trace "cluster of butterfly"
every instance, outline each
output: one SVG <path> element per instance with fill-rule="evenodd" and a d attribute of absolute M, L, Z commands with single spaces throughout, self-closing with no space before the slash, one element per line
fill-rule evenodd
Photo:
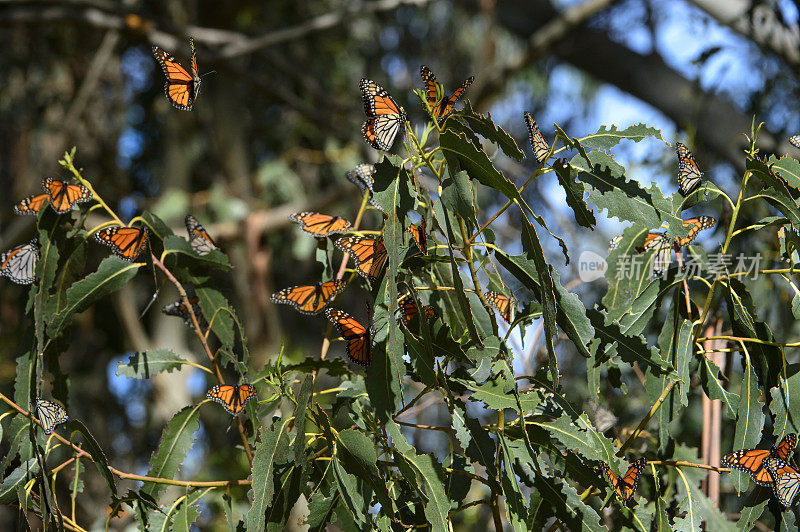
<path fill-rule="evenodd" d="M 721 462 L 722 466 L 746 472 L 757 485 L 771 487 L 776 498 L 787 508 L 792 505 L 800 489 L 800 471 L 790 465 L 789 461 L 797 443 L 797 436 L 793 434 L 788 434 L 775 446 L 770 449 L 748 449 L 736 451 L 723 457 Z"/>

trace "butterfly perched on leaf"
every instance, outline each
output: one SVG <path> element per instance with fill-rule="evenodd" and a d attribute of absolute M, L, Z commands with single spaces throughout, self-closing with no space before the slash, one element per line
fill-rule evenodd
<path fill-rule="evenodd" d="M 98 231 L 95 235 L 96 240 L 101 243 L 110 247 L 115 255 L 123 259 L 129 261 L 135 260 L 147 242 L 148 236 L 148 230 L 144 227 L 128 227 L 116 225 L 104 228 Z"/>
<path fill-rule="evenodd" d="M 419 315 L 418 303 L 411 294 L 405 294 L 398 299 L 398 311 L 399 319 L 407 326 L 409 326 L 413 319 Z M 428 305 L 426 306 L 422 306 L 422 312 L 426 319 L 430 320 L 436 318 L 438 314 L 436 308 L 432 305 Z"/>
<path fill-rule="evenodd" d="M 352 225 L 349 221 L 341 217 L 311 212 L 302 212 L 298 213 L 294 213 L 289 216 L 290 220 L 301 225 L 302 230 L 312 235 L 317 238 L 324 238 L 330 235 L 343 233 L 348 231 Z"/>
<path fill-rule="evenodd" d="M 494 291 L 490 291 L 485 294 L 486 301 L 494 308 L 499 311 L 504 320 L 509 324 L 513 322 L 515 315 L 517 302 L 515 298 L 504 295 Z"/>
<path fill-rule="evenodd" d="M 29 243 L 17 246 L 5 252 L 0 255 L 0 275 L 6 277 L 17 284 L 26 285 L 33 283 L 35 279 L 35 269 L 39 251 L 39 243 L 38 238 L 34 238 Z"/>
<path fill-rule="evenodd" d="M 181 317 L 186 325 L 192 327 L 193 325 L 188 307 L 182 298 L 161 308 L 165 315 Z M 199 303 L 199 298 L 194 294 L 192 290 L 187 289 L 187 298 L 193 312 L 201 328 L 206 328 L 207 324 L 203 316 Z"/>
<path fill-rule="evenodd" d="M 735 451 L 724 456 L 721 461 L 721 466 L 746 472 L 755 483 L 762 486 L 771 486 L 774 479 L 772 474 L 766 467 L 765 461 L 770 458 L 776 458 L 787 462 L 792 454 L 797 443 L 797 435 L 792 433 L 786 435 L 778 444 L 770 449 L 747 449 Z"/>
<path fill-rule="evenodd" d="M 423 218 L 418 225 L 410 224 L 407 229 L 412 236 L 418 248 L 423 254 L 427 254 L 427 239 L 425 233 L 426 226 Z"/>
<path fill-rule="evenodd" d="M 35 408 L 36 416 L 39 420 L 42 426 L 44 432 L 47 436 L 52 433 L 57 425 L 64 423 L 69 419 L 66 411 L 63 406 L 52 401 L 41 399 L 35 400 Z"/>
<path fill-rule="evenodd" d="M 57 213 L 62 214 L 70 211 L 75 204 L 88 202 L 92 200 L 93 196 L 90 190 L 86 187 L 82 185 L 70 184 L 64 181 L 50 177 L 45 179 L 42 184 L 43 188 L 49 197 L 51 206 Z"/>
<path fill-rule="evenodd" d="M 692 243 L 697 237 L 700 231 L 714 227 L 717 222 L 715 218 L 708 216 L 699 216 L 682 221 L 684 226 L 690 226 L 690 230 L 687 236 L 683 238 L 676 238 L 676 244 L 680 247 L 682 247 Z"/>
<path fill-rule="evenodd" d="M 351 236 L 337 239 L 334 243 L 341 251 L 350 255 L 356 263 L 356 271 L 371 282 L 376 281 L 380 276 L 385 268 L 388 256 L 383 240 L 383 236 Z"/>
<path fill-rule="evenodd" d="M 326 317 L 335 326 L 346 343 L 346 351 L 349 358 L 353 361 L 361 365 L 367 366 L 371 363 L 372 331 L 371 316 L 370 319 L 370 328 L 366 327 L 351 315 L 339 309 L 333 308 L 328 308 L 325 313 Z"/>
<path fill-rule="evenodd" d="M 206 395 L 207 398 L 222 405 L 224 409 L 232 415 L 235 416 L 242 412 L 246 403 L 257 396 L 255 388 L 249 384 L 243 384 L 239 385 L 216 385 L 209 389 Z"/>
<path fill-rule="evenodd" d="M 764 466 L 767 470 L 773 479 L 773 492 L 776 498 L 787 508 L 793 505 L 795 499 L 800 491 L 800 472 L 784 460 L 777 458 L 771 457 L 764 460 Z"/>
<path fill-rule="evenodd" d="M 450 96 L 440 95 L 439 85 L 436 80 L 435 76 L 427 66 L 423 65 L 420 68 L 420 72 L 424 85 L 426 100 L 431 112 L 431 116 L 440 123 L 451 113 L 456 103 L 463 95 L 467 89 L 474 81 L 474 77 L 470 75 Z"/>
<path fill-rule="evenodd" d="M 211 251 L 219 249 L 207 231 L 191 214 L 187 214 L 185 218 L 185 224 L 189 237 L 190 244 L 193 250 L 201 256 L 209 254 Z"/>
<path fill-rule="evenodd" d="M 30 195 L 14 205 L 14 213 L 20 215 L 37 215 L 40 211 L 49 201 L 50 197 L 46 192 L 42 194 L 34 195 Z"/>
<path fill-rule="evenodd" d="M 704 174 L 700 169 L 693 155 L 684 144 L 677 142 L 675 146 L 679 161 L 678 170 L 678 178 L 679 192 L 683 197 L 687 196 L 697 189 L 701 184 L 703 180 Z"/>
<path fill-rule="evenodd" d="M 363 100 L 365 112 L 367 118 L 362 127 L 362 133 L 365 139 L 372 147 L 384 151 L 390 150 L 397 134 L 404 125 L 407 117 L 406 113 L 388 93 L 385 89 L 373 81 L 362 78 L 359 85 Z"/>
<path fill-rule="evenodd" d="M 648 251 L 655 251 L 652 272 L 654 277 L 662 277 L 669 268 L 672 259 L 673 243 L 671 239 L 664 233 L 652 231 L 647 234 L 643 246 L 637 246 L 635 249 L 637 253 L 642 253 Z"/>
<path fill-rule="evenodd" d="M 643 471 L 646 466 L 646 461 L 643 457 L 634 462 L 623 476 L 617 477 L 609 465 L 605 463 L 601 464 L 602 469 L 608 477 L 615 492 L 625 504 L 633 497 L 637 488 Z"/>
<path fill-rule="evenodd" d="M 342 292 L 348 286 L 345 281 L 337 280 L 333 280 L 323 283 L 318 283 L 315 285 L 302 285 L 286 288 L 275 293 L 271 297 L 271 301 L 278 304 L 287 304 L 291 305 L 298 311 L 304 314 L 310 315 L 317 314 L 327 306 L 335 296 Z"/>
<path fill-rule="evenodd" d="M 352 170 L 345 172 L 346 177 L 360 189 L 363 194 L 368 193 L 368 203 L 376 209 L 383 211 L 383 209 L 380 205 L 374 198 L 374 188 L 373 190 L 374 181 L 373 177 L 376 170 L 374 165 L 366 163 L 360 163 Z"/>
<path fill-rule="evenodd" d="M 537 125 L 537 124 L 529 112 L 525 111 L 524 118 L 529 134 L 529 141 L 535 157 L 539 163 L 544 162 L 548 157 L 550 151 L 550 147 Z"/>
<path fill-rule="evenodd" d="M 199 75 L 193 39 L 189 39 L 191 50 L 191 74 L 170 54 L 158 46 L 153 46 L 152 51 L 166 78 L 164 90 L 167 98 L 173 106 L 181 110 L 192 110 L 195 101 L 200 91 L 201 80 Z"/>

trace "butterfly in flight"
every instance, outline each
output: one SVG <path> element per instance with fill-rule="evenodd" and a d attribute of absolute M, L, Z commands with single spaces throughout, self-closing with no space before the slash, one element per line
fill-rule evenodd
<path fill-rule="evenodd" d="M 115 254 L 124 260 L 131 261 L 135 260 L 146 243 L 148 238 L 148 230 L 144 227 L 128 227 L 115 225 L 104 228 L 97 232 L 95 235 L 96 240 L 101 243 L 110 247 Z"/>
<path fill-rule="evenodd" d="M 423 218 L 418 225 L 410 224 L 407 230 L 412 236 L 418 248 L 424 256 L 427 252 L 427 239 L 425 234 L 426 224 Z"/>
<path fill-rule="evenodd" d="M 36 399 L 35 404 L 36 415 L 42 426 L 44 432 L 47 436 L 52 433 L 57 425 L 64 423 L 69 420 L 66 410 L 59 404 L 52 401 L 41 399 Z"/>
<path fill-rule="evenodd" d="M 747 472 L 755 483 L 762 486 L 768 486 L 772 485 L 774 478 L 770 472 L 765 466 L 765 461 L 770 458 L 777 458 L 783 461 L 788 461 L 797 443 L 797 434 L 789 433 L 778 444 L 770 449 L 746 449 L 733 452 L 724 456 L 721 461 L 721 466 L 742 471 Z"/>
<path fill-rule="evenodd" d="M 689 233 L 685 238 L 675 238 L 678 247 L 682 247 L 692 243 L 697 237 L 700 231 L 714 227 L 717 222 L 715 218 L 708 216 L 699 216 L 682 221 L 684 226 L 691 226 Z"/>
<path fill-rule="evenodd" d="M 243 384 L 239 385 L 216 385 L 209 389 L 206 395 L 207 398 L 222 405 L 224 409 L 232 415 L 235 416 L 242 412 L 246 403 L 257 396 L 255 388 L 249 384 Z"/>
<path fill-rule="evenodd" d="M 382 87 L 373 81 L 362 78 L 359 85 L 364 104 L 365 113 L 367 118 L 362 127 L 362 133 L 365 139 L 372 147 L 384 151 L 390 150 L 393 144 L 398 131 L 403 127 L 407 117 L 406 113 Z"/>
<path fill-rule="evenodd" d="M 289 216 L 290 220 L 301 225 L 302 230 L 312 235 L 317 238 L 324 238 L 330 235 L 343 233 L 348 231 L 352 225 L 349 221 L 341 217 L 311 212 L 302 212 L 298 213 L 294 213 Z"/>
<path fill-rule="evenodd" d="M 683 143 L 676 142 L 676 151 L 679 159 L 678 174 L 679 193 L 683 196 L 687 196 L 697 189 L 701 185 L 704 175 L 700 169 L 693 155 Z"/>
<path fill-rule="evenodd" d="M 645 458 L 638 458 L 629 468 L 623 477 L 617 477 L 608 464 L 602 463 L 603 470 L 609 479 L 615 492 L 625 504 L 633 497 L 638 486 L 642 472 L 647 464 Z"/>
<path fill-rule="evenodd" d="M 337 280 L 333 280 L 323 283 L 318 283 L 315 285 L 302 285 L 286 288 L 275 293 L 271 297 L 271 301 L 278 304 L 287 304 L 291 305 L 298 311 L 304 314 L 310 315 L 317 314 L 327 306 L 335 296 L 342 292 L 348 286 L 345 281 Z"/>
<path fill-rule="evenodd" d="M 374 198 L 374 181 L 373 176 L 376 170 L 374 165 L 366 163 L 361 163 L 352 170 L 345 172 L 346 177 L 360 189 L 363 195 L 368 193 L 368 203 L 376 209 L 383 211 L 383 209 L 380 205 Z"/>
<path fill-rule="evenodd" d="M 181 317 L 186 325 L 192 327 L 193 325 L 188 307 L 181 298 L 174 302 L 164 306 L 161 312 L 166 315 Z M 187 286 L 187 298 L 190 305 L 201 328 L 206 328 L 207 324 L 204 319 L 199 303 L 199 298 Z"/>
<path fill-rule="evenodd" d="M 158 46 L 153 46 L 152 51 L 166 78 L 164 90 L 167 98 L 173 106 L 181 110 L 191 111 L 200 90 L 201 81 L 198 70 L 193 39 L 189 39 L 191 50 L 191 74 L 170 54 Z"/>
<path fill-rule="evenodd" d="M 448 97 L 442 96 L 441 101 L 439 98 L 440 94 L 439 87 L 435 76 L 427 66 L 423 65 L 420 68 L 420 73 L 423 80 L 426 98 L 432 117 L 441 124 L 444 120 L 452 111 L 454 106 L 474 80 L 474 75 L 468 78 Z"/>
<path fill-rule="evenodd" d="M 643 246 L 637 246 L 635 249 L 637 253 L 643 253 L 647 251 L 656 251 L 652 265 L 652 271 L 653 277 L 662 277 L 670 267 L 672 257 L 673 241 L 664 233 L 652 231 L 647 234 Z"/>
<path fill-rule="evenodd" d="M 524 118 L 529 134 L 529 141 L 535 157 L 539 163 L 544 162 L 548 157 L 550 151 L 550 147 L 530 113 L 526 111 L 524 114 Z"/>
<path fill-rule="evenodd" d="M 398 309 L 399 319 L 407 326 L 409 326 L 413 319 L 419 315 L 418 303 L 411 294 L 406 294 L 398 298 Z M 430 320 L 436 318 L 438 314 L 436 308 L 432 305 L 422 306 L 422 312 L 426 319 Z"/>
<path fill-rule="evenodd" d="M 797 495 L 800 490 L 800 473 L 787 462 L 778 458 L 771 457 L 764 460 L 764 466 L 770 474 L 774 480 L 773 487 L 774 496 L 787 508 L 792 506 Z"/>
<path fill-rule="evenodd" d="M 376 281 L 380 276 L 385 268 L 388 256 L 383 240 L 383 236 L 351 236 L 337 239 L 334 243 L 341 251 L 350 255 L 356 263 L 356 271 L 371 282 Z"/>
<path fill-rule="evenodd" d="M 93 196 L 90 190 L 86 186 L 71 184 L 51 177 L 45 179 L 42 184 L 43 188 L 49 197 L 51 206 L 57 213 L 62 214 L 70 211 L 75 204 L 87 202 L 92 200 Z"/>
<path fill-rule="evenodd" d="M 185 218 L 185 224 L 189 237 L 190 244 L 193 250 L 201 256 L 209 254 L 212 250 L 218 250 L 219 248 L 203 226 L 190 214 L 187 214 Z"/>
<path fill-rule="evenodd" d="M 35 238 L 28 243 L 13 248 L 5 252 L 0 255 L 0 275 L 8 278 L 13 282 L 17 284 L 26 285 L 33 283 L 35 279 L 35 271 L 36 263 L 38 258 L 39 246 L 38 238 Z"/>
<path fill-rule="evenodd" d="M 361 365 L 368 366 L 371 361 L 372 336 L 373 336 L 371 319 L 370 315 L 370 328 L 366 327 L 349 314 L 339 309 L 333 308 L 328 308 L 325 313 L 328 320 L 334 324 L 346 343 L 346 351 L 349 358 L 353 361 Z"/>
<path fill-rule="evenodd" d="M 488 303 L 498 311 L 506 322 L 510 324 L 514 321 L 517 303 L 515 298 L 506 296 L 502 294 L 492 291 L 485 293 L 485 297 Z"/>
<path fill-rule="evenodd" d="M 46 192 L 42 194 L 34 195 L 30 195 L 14 205 L 14 213 L 20 215 L 37 215 L 40 211 L 49 201 L 50 197 Z"/>

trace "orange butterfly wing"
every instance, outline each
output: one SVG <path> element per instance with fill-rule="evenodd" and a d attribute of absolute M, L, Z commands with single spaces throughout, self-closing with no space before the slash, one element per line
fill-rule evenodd
<path fill-rule="evenodd" d="M 685 238 L 681 239 L 676 238 L 678 245 L 682 247 L 691 243 L 696 239 L 699 232 L 705 229 L 712 228 L 716 223 L 716 219 L 709 216 L 701 216 L 682 221 L 684 226 L 691 226 L 689 233 Z"/>
<path fill-rule="evenodd" d="M 398 105 L 385 89 L 373 81 L 363 78 L 359 85 L 364 104 L 365 113 L 367 118 L 362 127 L 362 134 L 369 144 L 379 150 L 387 151 L 391 148 L 397 133 L 402 127 L 406 119 L 406 114 Z"/>
<path fill-rule="evenodd" d="M 99 231 L 94 235 L 98 241 L 110 247 L 115 254 L 124 260 L 131 261 L 135 260 L 146 243 L 148 238 L 148 233 L 146 228 L 136 227 L 110 226 Z"/>
<path fill-rule="evenodd" d="M 516 300 L 502 294 L 491 291 L 485 294 L 486 301 L 502 314 L 501 315 L 507 323 L 512 323 L 514 320 Z"/>
<path fill-rule="evenodd" d="M 75 185 L 53 178 L 48 178 L 43 181 L 43 187 L 45 191 L 49 196 L 52 208 L 58 213 L 62 214 L 70 211 L 74 204 L 86 202 L 92 200 L 92 195 L 89 189 L 82 185 Z"/>
<path fill-rule="evenodd" d="M 246 403 L 250 400 L 257 396 L 255 389 L 252 385 L 246 384 L 240 385 L 214 385 L 206 394 L 207 398 L 222 405 L 224 409 L 234 416 L 239 414 L 243 410 Z"/>
<path fill-rule="evenodd" d="M 773 456 L 780 458 L 782 460 L 787 461 L 792 454 L 797 443 L 797 435 L 793 433 L 789 433 L 771 450 Z"/>
<path fill-rule="evenodd" d="M 370 364 L 371 360 L 371 331 L 346 312 L 333 308 L 326 309 L 326 317 L 336 326 L 346 343 L 346 351 L 350 359 L 358 364 L 366 366 Z"/>
<path fill-rule="evenodd" d="M 152 51 L 164 74 L 167 79 L 164 89 L 168 100 L 177 108 L 183 110 L 192 110 L 194 101 L 199 91 L 200 81 L 197 68 L 196 57 L 194 50 L 193 40 L 190 40 L 192 51 L 192 75 L 187 71 L 173 56 L 158 46 L 153 46 Z"/>
<path fill-rule="evenodd" d="M 388 256 L 382 237 L 366 237 L 354 236 L 350 237 L 339 238 L 335 241 L 335 245 L 342 251 L 352 256 L 357 265 L 356 270 L 362 276 L 373 282 L 379 278 L 385 267 Z"/>
<path fill-rule="evenodd" d="M 286 288 L 272 295 L 271 301 L 280 304 L 290 304 L 301 313 L 310 315 L 316 314 L 325 308 L 330 302 L 332 298 L 340 293 L 346 288 L 347 284 L 345 281 L 335 280 L 315 285 L 303 285 Z"/>
<path fill-rule="evenodd" d="M 425 226 L 425 221 L 423 218 L 418 225 L 411 224 L 408 228 L 409 233 L 411 234 L 418 248 L 423 254 L 427 254 L 427 240 L 425 234 L 426 224 Z"/>
<path fill-rule="evenodd" d="M 435 119 L 439 118 L 438 112 L 439 110 L 436 104 L 438 97 L 438 90 L 435 76 L 427 66 L 423 65 L 420 68 L 420 73 L 423 81 L 427 102 Z"/>
<path fill-rule="evenodd" d="M 318 238 L 323 238 L 333 234 L 339 234 L 348 231 L 352 225 L 349 221 L 341 217 L 311 212 L 292 213 L 288 218 L 294 222 L 300 224 L 304 231 Z"/>
<path fill-rule="evenodd" d="M 765 486 L 771 485 L 773 480 L 772 476 L 764 466 L 764 461 L 771 456 L 771 451 L 764 449 L 747 449 L 733 452 L 724 456 L 721 462 L 723 466 L 746 472 L 749 474 L 753 481 L 760 485 Z"/>
<path fill-rule="evenodd" d="M 17 203 L 14 207 L 15 214 L 22 215 L 36 215 L 46 203 L 49 199 L 49 194 L 46 193 L 42 194 L 29 196 Z"/>
<path fill-rule="evenodd" d="M 453 109 L 456 102 L 461 98 L 463 94 L 474 81 L 474 77 L 472 75 L 462 83 L 453 93 L 449 98 L 443 99 L 439 106 L 438 112 L 435 114 L 442 118 L 446 117 Z"/>
<path fill-rule="evenodd" d="M 642 472 L 647 464 L 645 458 L 640 458 L 631 465 L 623 477 L 617 477 L 608 465 L 604 463 L 602 465 L 603 470 L 609 478 L 615 492 L 625 504 L 633 496 L 638 486 Z"/>

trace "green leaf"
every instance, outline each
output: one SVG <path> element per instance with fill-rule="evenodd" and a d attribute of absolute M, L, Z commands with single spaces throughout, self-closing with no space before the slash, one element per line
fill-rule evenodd
<path fill-rule="evenodd" d="M 106 456 L 94 437 L 86 426 L 78 420 L 74 419 L 70 419 L 67 424 L 71 432 L 79 432 L 83 435 L 85 442 L 85 448 L 90 454 L 95 465 L 111 491 L 113 497 L 117 497 L 117 491 L 113 476 L 109 468 Z"/>
<path fill-rule="evenodd" d="M 472 131 L 500 147 L 507 156 L 519 161 L 523 160 L 526 157 L 517 145 L 515 140 L 505 131 L 500 127 L 495 124 L 489 114 L 484 115 L 475 113 L 468 101 L 465 101 L 464 110 L 458 113 L 458 118 L 466 123 Z M 465 133 L 462 129 L 453 123 L 453 129 L 458 129 Z"/>
<path fill-rule="evenodd" d="M 800 232 L 800 193 L 797 189 L 796 181 L 789 171 L 790 165 L 784 164 L 781 173 L 783 177 L 791 176 L 793 187 L 786 180 L 774 174 L 772 165 L 768 165 L 763 161 L 757 158 L 747 157 L 746 168 L 759 178 L 766 187 L 759 192 L 762 196 L 789 220 L 795 233 Z"/>
<path fill-rule="evenodd" d="M 72 285 L 67 291 L 65 307 L 56 313 L 47 327 L 47 333 L 52 338 L 58 336 L 65 326 L 69 324 L 75 314 L 82 312 L 102 297 L 120 289 L 131 279 L 135 276 L 141 264 L 130 263 L 112 255 L 103 260 L 99 266 L 97 271 Z"/>
<path fill-rule="evenodd" d="M 180 369 L 182 365 L 188 363 L 185 359 L 175 354 L 170 349 L 156 349 L 143 352 L 137 352 L 131 355 L 127 362 L 119 361 L 117 366 L 116 375 L 139 379 L 147 379 L 163 371 L 170 372 L 176 369 Z"/>
<path fill-rule="evenodd" d="M 147 225 L 149 230 L 154 234 L 157 239 L 163 241 L 169 236 L 174 235 L 173 231 L 169 227 L 163 220 L 154 214 L 148 211 L 144 211 L 141 216 Z"/>
<path fill-rule="evenodd" d="M 699 354 L 698 372 L 701 384 L 706 395 L 713 400 L 720 400 L 725 406 L 724 412 L 727 418 L 731 419 L 735 418 L 739 402 L 739 396 L 726 390 L 719 381 L 719 376 L 721 372 L 720 368 L 706 356 Z"/>
<path fill-rule="evenodd" d="M 770 390 L 771 397 L 770 410 L 774 415 L 773 431 L 778 437 L 791 432 L 800 433 L 800 364 L 791 364 L 786 367 L 786 379 L 781 378 L 778 385 Z"/>
<path fill-rule="evenodd" d="M 590 422 L 586 414 L 582 413 L 576 419 L 573 415 L 563 414 L 558 418 L 550 422 L 528 421 L 529 424 L 541 427 L 549 432 L 552 437 L 562 443 L 564 447 L 590 460 L 597 460 L 609 463 L 617 461 L 614 457 L 615 451 L 613 441 L 599 433 Z"/>
<path fill-rule="evenodd" d="M 610 129 L 603 124 L 597 132 L 586 136 L 579 140 L 581 145 L 586 148 L 599 148 L 608 150 L 614 147 L 623 140 L 630 140 L 638 142 L 648 137 L 652 137 L 663 141 L 660 130 L 650 127 L 643 123 L 639 123 L 628 127 L 622 130 L 618 130 L 616 125 L 612 125 Z"/>
<path fill-rule="evenodd" d="M 0 504 L 9 505 L 14 503 L 17 499 L 17 488 L 23 486 L 32 478 L 38 474 L 39 470 L 39 465 L 36 458 L 32 458 L 18 466 L 10 473 L 5 477 L 0 485 Z"/>
<path fill-rule="evenodd" d="M 382 478 L 377 467 L 377 455 L 372 441 L 362 433 L 354 429 L 348 429 L 337 433 L 338 444 L 337 448 L 339 452 L 338 457 L 340 462 L 349 473 L 368 483 L 376 494 L 382 506 L 386 508 L 387 512 L 393 513 L 393 504 L 386 487 L 386 482 Z"/>
<path fill-rule="evenodd" d="M 581 227 L 593 228 L 596 224 L 596 218 L 585 202 L 584 197 L 585 190 L 583 183 L 577 181 L 577 171 L 573 168 L 565 163 L 564 159 L 558 159 L 552 164 L 557 177 L 566 194 L 567 205 L 572 209 L 576 221 Z"/>
<path fill-rule="evenodd" d="M 363 485 L 356 476 L 349 473 L 343 468 L 337 456 L 335 454 L 331 459 L 332 470 L 337 483 L 341 503 L 347 508 L 350 518 L 354 520 L 358 524 L 360 529 L 367 529 L 366 525 L 370 522 L 369 513 L 369 500 L 364 497 L 363 489 Z"/>
<path fill-rule="evenodd" d="M 176 514 L 173 519 L 173 532 L 190 532 L 191 526 L 196 521 L 200 514 L 200 512 L 194 502 L 190 500 L 188 495 L 179 505 Z"/>
<path fill-rule="evenodd" d="M 328 497 L 321 492 L 317 492 L 312 495 L 308 504 L 309 514 L 306 520 L 306 524 L 308 525 L 310 530 L 322 532 L 330 521 L 337 501 L 336 492 Z"/>
<path fill-rule="evenodd" d="M 57 236 L 60 218 L 52 209 L 41 209 L 38 219 L 39 255 L 35 268 L 35 275 L 38 280 L 34 302 L 34 313 L 36 337 L 40 352 L 44 352 L 44 332 L 46 324 L 49 320 L 54 302 L 50 297 L 50 289 L 55 279 L 58 265 L 59 255 Z M 60 234 L 64 231 L 62 227 Z"/>
<path fill-rule="evenodd" d="M 199 414 L 200 404 L 185 407 L 172 417 L 163 430 L 159 446 L 153 454 L 150 463 L 150 468 L 146 476 L 171 479 L 175 476 L 195 438 L 194 434 L 199 430 Z M 167 487 L 163 484 L 145 482 L 141 490 L 142 493 L 154 498 Z"/>
<path fill-rule="evenodd" d="M 501 377 L 479 384 L 462 379 L 454 378 L 455 381 L 460 383 L 473 392 L 469 399 L 473 401 L 481 401 L 489 408 L 493 410 L 518 409 L 516 400 L 512 392 L 514 385 Z M 534 390 L 532 391 L 520 394 L 520 398 L 523 408 L 526 412 L 534 409 L 542 402 L 542 397 L 539 391 Z"/>
<path fill-rule="evenodd" d="M 559 518 L 566 526 L 568 530 L 595 531 L 608 530 L 605 526 L 600 523 L 600 516 L 590 507 L 583 502 L 574 487 L 565 482 L 537 474 L 533 488 L 542 494 L 544 500 L 554 508 Z"/>
<path fill-rule="evenodd" d="M 741 449 L 754 448 L 761 439 L 761 434 L 765 420 L 762 410 L 762 404 L 759 400 L 760 393 L 758 380 L 747 356 L 744 360 L 745 365 L 741 387 L 741 393 L 737 413 L 737 419 L 733 443 L 733 449 Z M 747 473 L 737 471 L 733 471 L 729 477 L 734 487 L 740 492 L 746 490 L 749 483 L 749 477 Z"/>
<path fill-rule="evenodd" d="M 449 211 L 457 214 L 464 220 L 469 233 L 472 234 L 477 226 L 477 221 L 474 200 L 475 193 L 467 172 L 461 171 L 445 178 L 442 184 L 442 190 L 440 198 L 443 208 Z"/>
<path fill-rule="evenodd" d="M 293 450 L 295 467 L 306 467 L 309 463 L 305 455 L 306 443 L 306 437 L 305 432 L 307 407 L 313 391 L 314 378 L 308 374 L 304 379 L 297 397 L 297 405 L 294 412 L 296 433 L 294 446 Z"/>
<path fill-rule="evenodd" d="M 530 530 L 528 523 L 528 510 L 513 467 L 513 463 L 516 459 L 515 455 L 511 452 L 505 438 L 501 433 L 499 437 L 503 453 L 503 462 L 504 468 L 501 482 L 503 491 L 506 501 L 505 505 L 508 519 L 513 529 L 520 532 Z"/>
<path fill-rule="evenodd" d="M 164 251 L 168 254 L 182 254 L 207 265 L 223 271 L 229 271 L 231 266 L 226 255 L 221 251 L 216 249 L 205 255 L 200 255 L 193 250 L 189 241 L 181 237 L 173 236 L 167 236 L 164 240 Z"/>
<path fill-rule="evenodd" d="M 720 531 L 733 531 L 735 527 L 705 494 L 701 492 L 696 481 L 691 480 L 682 474 L 683 470 L 678 468 L 678 477 L 676 481 L 678 494 L 684 497 L 683 501 L 678 505 L 679 510 L 688 513 L 684 518 L 675 518 L 674 531 L 693 531 L 701 530 L 701 522 L 703 525 L 702 529 L 713 532 Z"/>
<path fill-rule="evenodd" d="M 662 361 L 660 356 L 654 348 L 650 347 L 642 336 L 629 336 L 622 331 L 617 323 L 606 323 L 607 318 L 602 311 L 595 309 L 588 309 L 587 314 L 595 330 L 595 338 L 592 343 L 597 358 L 596 363 L 601 363 L 617 354 L 627 363 L 631 365 L 635 363 L 647 365 L 655 375 L 675 372 L 672 368 Z"/>
<path fill-rule="evenodd" d="M 247 514 L 247 530 L 265 530 L 265 514 L 272 501 L 275 492 L 274 487 L 274 478 L 276 466 L 286 461 L 289 442 L 283 426 L 268 428 L 262 426 L 260 430 L 260 442 L 256 447 L 253 459 L 251 479 L 252 483 L 252 503 Z"/>
<path fill-rule="evenodd" d="M 198 278 L 192 278 L 193 284 L 204 318 L 210 325 L 212 330 L 222 344 L 230 350 L 233 349 L 235 340 L 234 325 L 234 318 L 235 314 L 227 300 L 217 288 L 212 285 L 201 285 Z"/>

